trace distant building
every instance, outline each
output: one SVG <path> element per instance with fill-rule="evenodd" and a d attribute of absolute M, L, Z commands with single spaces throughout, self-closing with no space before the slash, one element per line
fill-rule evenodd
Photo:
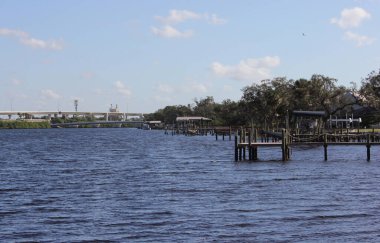
<path fill-rule="evenodd" d="M 111 103 L 111 107 L 109 109 L 108 120 L 111 121 L 115 121 L 122 120 L 122 118 L 123 118 L 121 114 L 111 114 L 114 113 L 119 113 L 119 109 L 117 103 L 115 107 L 114 108 L 112 104 Z"/>
<path fill-rule="evenodd" d="M 117 103 L 115 107 L 113 107 L 112 103 L 110 109 L 109 107 L 109 112 L 119 112 L 118 106 Z"/>
<path fill-rule="evenodd" d="M 326 115 L 324 111 L 292 111 L 292 115 L 295 122 L 296 127 L 294 128 L 299 129 L 302 131 L 307 131 L 321 127 L 325 126 L 324 125 L 322 119 Z"/>

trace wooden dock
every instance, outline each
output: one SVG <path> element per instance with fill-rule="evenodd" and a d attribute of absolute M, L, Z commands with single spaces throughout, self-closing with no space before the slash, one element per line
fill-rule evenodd
<path fill-rule="evenodd" d="M 330 146 L 365 146 L 367 149 L 367 161 L 370 161 L 371 155 L 371 146 L 376 145 L 380 145 L 380 133 L 369 132 L 365 133 L 355 133 L 351 132 L 343 133 L 328 133 L 328 132 L 317 134 L 291 134 L 286 129 L 282 129 L 281 132 L 271 132 L 265 133 L 273 135 L 270 137 L 266 136 L 259 137 L 258 129 L 243 129 L 235 132 L 235 161 L 254 161 L 258 160 L 258 149 L 265 147 L 280 147 L 282 154 L 282 161 L 286 161 L 290 159 L 290 153 L 291 147 L 304 146 L 324 146 L 324 159 L 328 160 L 328 152 L 327 148 Z"/>

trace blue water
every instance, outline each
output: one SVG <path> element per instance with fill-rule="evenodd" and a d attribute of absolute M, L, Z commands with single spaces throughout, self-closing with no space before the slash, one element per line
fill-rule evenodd
<path fill-rule="evenodd" d="M 280 148 L 259 149 L 259 162 L 234 162 L 233 141 L 217 141 L 211 136 L 199 136 L 193 137 L 165 135 L 163 131 L 149 131 L 134 129 L 98 129 L 0 130 L 0 242 L 232 242 L 376 242 L 380 240 L 380 147 L 372 147 L 371 162 L 366 162 L 366 147 L 329 147 L 329 160 L 324 162 L 323 147 L 293 149 L 290 162 L 282 162 Z"/>

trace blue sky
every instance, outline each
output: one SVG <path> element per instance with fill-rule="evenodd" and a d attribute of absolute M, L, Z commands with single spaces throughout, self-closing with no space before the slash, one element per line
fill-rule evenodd
<path fill-rule="evenodd" d="M 73 111 L 75 98 L 79 101 L 78 111 L 106 111 L 110 106 L 117 104 L 122 112 L 153 112 L 168 105 L 180 105 L 194 104 L 194 100 L 212 95 L 217 102 L 227 99 L 238 101 L 241 97 L 243 87 L 272 77 L 286 77 L 290 79 L 309 78 L 314 74 L 321 74 L 337 79 L 339 84 L 349 86 L 351 81 L 358 83 L 372 71 L 380 69 L 380 0 L 342 0 L 338 1 L 324 0 L 316 1 L 294 0 L 280 1 L 238 0 L 234 1 L 220 0 L 187 1 L 177 0 L 169 1 L 133 0 L 70 0 L 52 1 L 0 0 L 0 110 L 49 110 Z"/>

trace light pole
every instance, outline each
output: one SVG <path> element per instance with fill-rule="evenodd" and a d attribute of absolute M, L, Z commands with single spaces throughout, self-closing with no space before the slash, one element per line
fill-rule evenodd
<path fill-rule="evenodd" d="M 77 99 L 75 99 L 74 102 L 75 112 L 77 112 L 78 107 L 78 103 L 79 103 Z"/>

